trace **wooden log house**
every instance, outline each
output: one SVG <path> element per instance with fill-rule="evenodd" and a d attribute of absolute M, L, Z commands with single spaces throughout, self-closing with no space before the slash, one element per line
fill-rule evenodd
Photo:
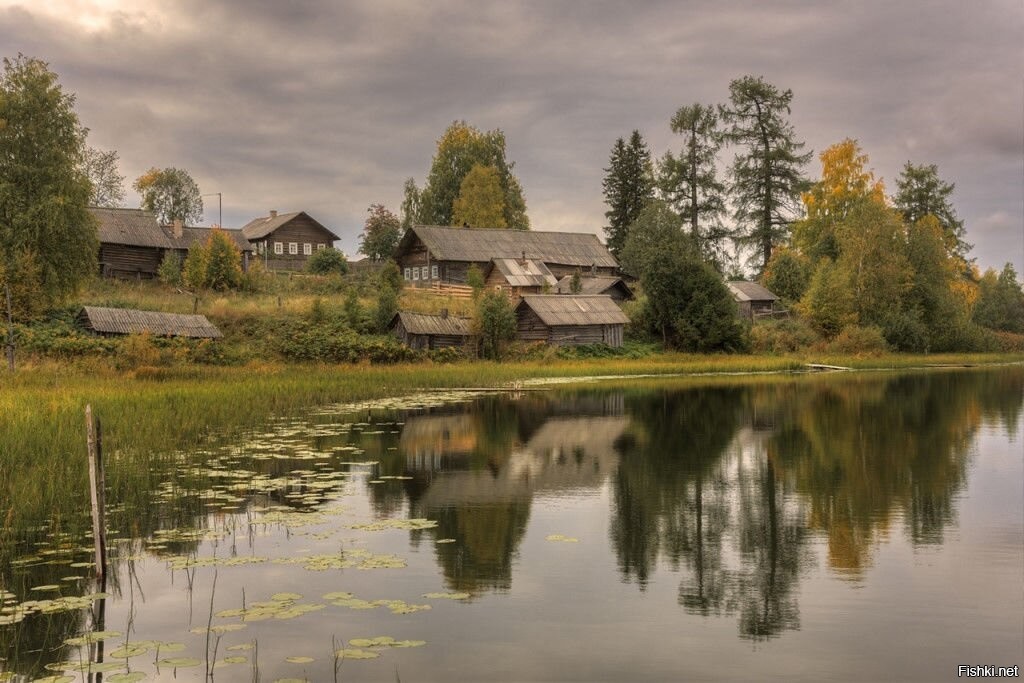
<path fill-rule="evenodd" d="M 470 319 L 448 315 L 447 310 L 438 315 L 432 315 L 400 310 L 393 318 L 389 326 L 391 333 L 407 346 L 414 349 L 430 350 L 444 348 L 464 348 L 470 341 L 472 334 Z"/>
<path fill-rule="evenodd" d="M 621 277 L 605 276 L 587 276 L 580 277 L 580 290 L 577 294 L 588 295 L 605 295 L 609 296 L 618 303 L 625 301 L 633 300 L 635 296 L 632 290 Z M 572 276 L 565 276 L 558 281 L 553 293 L 564 294 L 572 294 Z"/>
<path fill-rule="evenodd" d="M 612 347 L 622 347 L 624 326 L 629 320 L 616 303 L 607 295 L 556 295 L 526 295 L 516 308 L 517 326 L 517 339 L 524 341 L 542 341 L 555 345 L 575 345 L 602 343 Z"/>
<path fill-rule="evenodd" d="M 252 246 L 255 254 L 269 270 L 299 271 L 304 269 L 307 261 L 315 252 L 331 247 L 340 237 L 303 211 L 281 214 L 273 210 L 268 215 L 254 219 L 242 227 L 242 233 Z"/>
<path fill-rule="evenodd" d="M 740 317 L 749 320 L 759 317 L 770 316 L 776 313 L 775 308 L 776 303 L 780 298 L 769 290 L 758 283 L 743 281 L 728 281 L 726 285 L 738 305 L 738 313 Z"/>
<path fill-rule="evenodd" d="M 485 275 L 491 272 L 491 261 L 497 258 L 542 263 L 555 278 L 563 277 L 581 269 L 593 275 L 617 275 L 619 271 L 618 262 L 593 233 L 568 233 L 466 228 L 416 225 L 407 230 L 395 250 L 394 255 L 406 281 L 415 286 L 429 286 L 436 282 L 449 284 L 466 285 L 468 269 L 475 263 Z"/>

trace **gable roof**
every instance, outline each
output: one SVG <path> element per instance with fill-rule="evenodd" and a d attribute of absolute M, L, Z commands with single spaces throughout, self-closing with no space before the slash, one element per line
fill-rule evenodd
<path fill-rule="evenodd" d="M 542 287 L 546 284 L 553 286 L 557 284 L 557 279 L 542 261 L 528 259 L 524 262 L 518 259 L 506 258 L 497 258 L 493 260 L 494 266 L 505 278 L 512 287 Z"/>
<path fill-rule="evenodd" d="M 632 299 L 634 295 L 632 291 L 622 278 L 610 276 L 584 276 L 580 278 L 581 291 L 579 293 L 584 295 L 593 294 L 603 294 L 615 287 L 619 287 L 627 298 Z M 572 276 L 565 276 L 558 281 L 556 291 L 560 294 L 571 294 L 571 286 Z"/>
<path fill-rule="evenodd" d="M 408 311 L 399 311 L 392 319 L 389 327 L 394 327 L 396 321 L 400 319 L 407 332 L 411 334 L 427 334 L 438 335 L 471 336 L 471 320 L 467 318 L 425 314 Z"/>
<path fill-rule="evenodd" d="M 337 240 L 341 238 L 303 211 L 255 218 L 240 229 L 246 238 L 251 241 L 264 238 L 297 217 L 303 215 Z"/>
<path fill-rule="evenodd" d="M 409 248 L 417 236 L 437 260 L 442 260 L 485 263 L 495 259 L 519 259 L 524 258 L 538 260 L 544 263 L 584 267 L 596 266 L 617 268 L 619 264 L 593 233 L 570 233 L 527 231 L 503 229 L 481 229 L 417 225 L 411 227 L 403 237 L 395 251 L 396 255 Z"/>
<path fill-rule="evenodd" d="M 739 302 L 754 301 L 774 301 L 779 299 L 779 297 L 758 283 L 743 281 L 731 281 L 726 283 L 735 300 Z"/>
<path fill-rule="evenodd" d="M 89 211 L 97 220 L 98 239 L 102 243 L 168 249 L 174 248 L 174 244 L 159 225 L 153 213 L 139 209 L 89 207 Z"/>
<path fill-rule="evenodd" d="M 112 334 L 127 334 L 147 332 L 159 336 L 178 336 L 198 338 L 222 338 L 221 332 L 202 315 L 177 314 L 138 310 L 85 306 L 79 314 L 79 319 L 86 328 L 96 332 Z"/>
<path fill-rule="evenodd" d="M 629 322 L 628 318 L 608 295 L 556 295 L 525 295 L 517 308 L 530 307 L 546 326 L 607 324 L 624 324 Z"/>

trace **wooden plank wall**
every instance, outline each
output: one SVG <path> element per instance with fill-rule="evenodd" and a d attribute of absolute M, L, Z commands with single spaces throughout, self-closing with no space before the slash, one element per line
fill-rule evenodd
<path fill-rule="evenodd" d="M 156 276 L 162 257 L 163 250 L 153 247 L 138 247 L 105 243 L 101 243 L 100 249 L 99 260 L 102 275 L 109 277 L 126 278 L 152 279 Z"/>

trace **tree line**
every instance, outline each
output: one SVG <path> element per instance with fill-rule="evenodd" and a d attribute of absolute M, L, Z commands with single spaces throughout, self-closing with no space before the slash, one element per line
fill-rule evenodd
<path fill-rule="evenodd" d="M 710 268 L 739 280 L 737 261 L 743 256 L 758 278 L 828 341 L 843 335 L 874 340 L 877 346 L 909 351 L 982 350 L 993 345 L 987 330 L 1024 334 L 1024 293 L 1012 264 L 981 274 L 969 256 L 964 226 L 951 201 L 954 185 L 940 178 L 936 165 L 905 163 L 891 198 L 868 167 L 868 157 L 853 139 L 844 140 L 821 152 L 822 177 L 812 182 L 803 171 L 811 157 L 789 121 L 793 93 L 751 75 L 730 82 L 728 102 L 719 105 L 696 103 L 679 108 L 668 125 L 683 138 L 679 152 L 668 151 L 656 162 L 638 130 L 614 143 L 603 181 L 607 243 L 626 271 L 640 279 L 648 296 L 642 310 L 647 328 L 673 347 L 706 351 L 709 339 L 715 348 L 735 348 L 741 335 L 712 322 L 727 306 L 721 300 L 729 295 L 710 276 Z M 719 154 L 726 147 L 737 150 L 726 174 L 719 173 Z"/>

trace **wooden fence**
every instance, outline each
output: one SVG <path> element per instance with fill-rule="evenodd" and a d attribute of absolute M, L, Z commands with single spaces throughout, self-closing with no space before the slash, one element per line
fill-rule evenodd
<path fill-rule="evenodd" d="M 461 299 L 468 299 L 472 298 L 473 290 L 471 286 L 459 285 L 437 282 L 432 282 L 431 289 L 435 294 Z"/>

